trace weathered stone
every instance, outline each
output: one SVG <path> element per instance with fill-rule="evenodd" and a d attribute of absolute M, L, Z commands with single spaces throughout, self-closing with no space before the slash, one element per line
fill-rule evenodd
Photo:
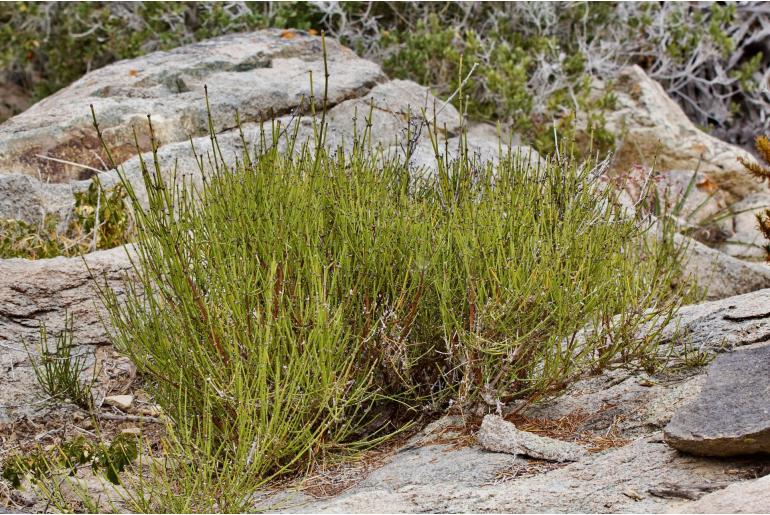
<path fill-rule="evenodd" d="M 111 250 L 95 252 L 84 257 L 43 259 L 39 260 L 14 259 L 0 260 L 0 361 L 0 422 L 6 422 L 13 414 L 27 413 L 37 390 L 28 355 L 23 343 L 28 342 L 30 352 L 36 352 L 39 325 L 44 322 L 50 335 L 55 335 L 65 328 L 66 314 L 73 317 L 73 342 L 77 345 L 100 345 L 108 343 L 104 322 L 108 316 L 100 305 L 95 281 L 106 282 L 119 296 L 125 292 L 123 278 L 130 272 L 129 247 L 120 247 Z"/>
<path fill-rule="evenodd" d="M 662 331 L 663 342 L 671 341 L 680 349 L 686 348 L 690 350 L 706 352 L 722 351 L 757 343 L 770 341 L 770 288 L 725 299 L 687 306 L 680 309 L 674 319 Z"/>
<path fill-rule="evenodd" d="M 319 38 L 296 32 L 288 39 L 282 31 L 267 30 L 248 34 L 231 35 L 114 64 L 95 71 L 0 126 L 0 217 L 36 221 L 52 211 L 64 217 L 73 204 L 73 193 L 89 188 L 89 179 L 98 169 L 101 183 L 109 189 L 119 181 L 118 174 L 104 163 L 108 160 L 96 138 L 88 106 L 93 103 L 110 151 L 144 201 L 139 160 L 151 161 L 150 152 L 137 156 L 132 131 L 136 128 L 141 150 L 146 151 L 150 140 L 146 114 L 152 114 L 154 133 L 160 145 L 158 156 L 162 170 L 170 177 L 175 170 L 196 182 L 202 177 L 196 155 L 203 157 L 204 172 L 211 172 L 213 156 L 203 86 L 208 85 L 213 127 L 218 136 L 218 154 L 228 167 L 243 157 L 244 145 L 251 151 L 263 138 L 272 139 L 272 121 L 283 127 L 278 149 L 286 148 L 287 136 L 297 129 L 298 142 L 313 141 L 314 129 L 309 106 L 302 103 L 309 97 L 309 70 L 313 72 L 318 97 L 324 68 Z M 351 150 L 355 136 L 362 137 L 370 125 L 369 142 L 386 155 L 404 155 L 406 137 L 419 133 L 410 164 L 413 170 L 435 171 L 435 153 L 427 136 L 430 129 L 440 138 L 439 150 L 448 160 L 457 157 L 461 117 L 453 106 L 434 97 L 428 89 L 406 80 L 388 81 L 377 65 L 361 59 L 332 39 L 327 41 L 330 80 L 326 140 L 328 148 Z M 466 138 L 470 152 L 481 161 L 497 160 L 500 149 L 495 128 L 487 124 L 473 125 Z M 512 146 L 511 154 L 535 162 L 540 156 L 528 147 Z M 242 132 L 235 128 L 235 111 L 239 112 Z"/>
<path fill-rule="evenodd" d="M 672 447 L 692 454 L 708 456 L 731 456 L 770 452 L 770 344 L 740 349 L 718 356 L 709 367 L 706 382 L 697 398 L 677 412 L 665 429 L 665 439 Z"/>
<path fill-rule="evenodd" d="M 428 89 L 409 81 L 392 81 L 376 86 L 365 96 L 344 101 L 329 110 L 326 120 L 328 124 L 326 143 L 330 149 L 352 149 L 354 136 L 361 137 L 365 132 L 367 116 L 373 127 L 370 141 L 373 150 L 380 149 L 387 155 L 404 157 L 403 142 L 407 135 L 408 114 L 416 115 L 427 101 L 427 117 L 432 120 L 434 107 L 440 114 L 435 117 L 440 121 L 440 138 L 449 138 L 446 146 L 441 142 L 440 151 L 442 155 L 449 149 L 448 159 L 457 158 L 459 115 L 452 105 L 445 106 L 429 93 Z M 213 146 L 209 135 L 160 146 L 157 154 L 160 167 L 169 179 L 176 171 L 194 184 L 200 184 L 201 172 L 196 156 L 203 157 L 203 173 L 212 173 Z M 60 212 L 73 204 L 72 194 L 90 187 L 90 180 L 72 181 L 69 185 L 44 183 L 34 178 L 16 174 L 12 176 L 19 183 L 26 181 L 28 188 L 30 199 L 23 204 L 30 213 Z M 241 130 L 227 130 L 217 135 L 217 154 L 227 166 L 234 166 L 237 161 L 242 160 L 244 149 L 252 152 L 264 137 L 271 138 L 272 124 L 243 123 Z M 467 141 L 471 153 L 481 161 L 496 161 L 499 153 L 497 135 L 487 126 L 475 126 L 468 134 Z M 296 133 L 299 142 L 313 142 L 313 123 L 310 117 L 283 116 L 274 121 L 281 126 L 284 137 L 279 139 L 278 148 L 282 150 L 288 146 L 286 135 Z M 436 168 L 435 153 L 429 143 L 428 127 L 423 127 L 411 163 L 411 169 L 432 173 Z M 148 152 L 128 158 L 119 168 L 133 185 L 140 200 L 147 203 L 142 179 L 141 162 L 152 162 L 152 154 Z M 13 199 L 18 189 L 11 182 L 7 187 L 0 179 L 0 213 L 4 206 L 10 211 L 15 202 L 3 202 L 4 198 Z M 513 156 L 535 163 L 541 158 L 537 152 L 527 146 L 514 146 L 510 149 Z M 120 180 L 115 170 L 99 173 L 101 184 L 108 189 L 115 186 Z M 508 154 L 508 147 L 503 145 L 503 156 Z M 411 102 L 419 102 L 417 107 L 412 106 Z"/>
<path fill-rule="evenodd" d="M 616 108 L 606 114 L 606 128 L 621 137 L 622 144 L 613 157 L 612 173 L 622 178 L 624 187 L 641 187 L 645 182 L 639 175 L 646 176 L 649 169 L 654 168 L 656 174 L 655 183 L 660 199 L 673 207 L 687 194 L 679 216 L 683 224 L 693 231 L 694 237 L 732 256 L 756 260 L 764 255 L 762 247 L 765 243 L 757 228 L 752 212 L 767 204 L 768 197 L 767 188 L 745 171 L 738 158 L 754 159 L 744 149 L 722 141 L 698 129 L 656 81 L 650 78 L 636 65 L 621 70 L 613 83 L 612 93 L 617 97 Z M 596 80 L 594 95 L 602 95 L 605 91 L 604 82 Z M 687 193 L 687 187 L 695 173 L 695 187 Z M 741 291 L 726 291 L 727 295 L 750 291 L 745 289 Z"/>
<path fill-rule="evenodd" d="M 705 293 L 707 299 L 711 300 L 724 298 L 746 293 L 770 287 L 770 266 L 763 263 L 754 263 L 741 260 L 707 246 L 693 239 L 677 233 L 674 237 L 674 243 L 678 245 L 685 244 L 687 248 L 682 265 L 683 279 L 695 282 Z"/>
<path fill-rule="evenodd" d="M 31 223 L 39 223 L 48 213 L 57 214 L 62 219 L 74 204 L 73 190 L 68 184 L 46 183 L 28 175 L 18 174 L 0 174 L 0 219 L 13 219 Z"/>
<path fill-rule="evenodd" d="M 537 435 L 533 433 L 517 429 L 514 424 L 505 420 L 501 416 L 489 414 L 484 417 L 480 428 L 476 435 L 476 439 L 482 447 L 489 451 L 528 456 L 532 458 L 558 462 L 578 461 L 588 453 L 585 449 L 576 444 Z"/>
<path fill-rule="evenodd" d="M 770 508 L 770 475 L 757 479 L 740 482 L 730 485 L 723 489 L 709 494 L 694 502 L 675 506 L 668 513 L 766 513 Z"/>
<path fill-rule="evenodd" d="M 103 404 L 108 406 L 112 406 L 125 410 L 129 409 L 133 405 L 134 399 L 134 395 L 111 395 L 113 396 L 108 396 L 103 399 Z"/>
<path fill-rule="evenodd" d="M 757 192 L 749 195 L 743 199 L 730 205 L 729 211 L 734 214 L 730 216 L 720 224 L 729 235 L 727 239 L 716 247 L 721 251 L 729 255 L 742 259 L 761 260 L 766 258 L 767 254 L 765 247 L 770 243 L 759 230 L 756 214 L 761 213 L 770 208 L 770 192 Z"/>
<path fill-rule="evenodd" d="M 0 172 L 26 174 L 57 182 L 86 178 L 94 173 L 87 168 L 60 162 L 67 161 L 103 170 L 106 159 L 92 126 L 89 105 L 93 105 L 113 157 L 120 163 L 135 154 L 132 130 L 138 128 L 142 150 L 150 149 L 146 128 L 148 114 L 152 115 L 155 135 L 162 144 L 183 141 L 209 132 L 204 89 L 207 85 L 214 129 L 219 132 L 233 127 L 237 109 L 242 122 L 260 122 L 297 110 L 308 111 L 311 71 L 319 107 L 323 90 L 324 65 L 320 38 L 297 31 L 290 38 L 281 30 L 265 30 L 258 32 L 228 35 L 171 50 L 115 63 L 91 72 L 67 87 L 0 125 Z M 332 106 L 350 98 L 359 97 L 386 78 L 378 65 L 360 58 L 334 40 L 326 41 L 329 71 L 328 103 Z"/>
<path fill-rule="evenodd" d="M 751 158 L 750 154 L 741 148 L 722 141 L 698 129 L 657 81 L 650 79 L 639 66 L 631 66 L 622 69 L 614 80 L 612 91 L 616 97 L 616 108 L 606 114 L 606 128 L 617 134 L 623 134 L 622 144 L 615 156 L 613 168 L 621 172 L 626 171 L 639 163 L 647 168 L 655 164 L 655 169 L 660 172 L 677 171 L 700 171 L 718 187 L 736 200 L 762 188 L 760 184 L 748 175 L 738 161 L 738 157 Z M 604 84 L 597 80 L 595 90 L 597 95 L 604 94 Z"/>
<path fill-rule="evenodd" d="M 707 246 L 699 241 L 676 232 L 673 236 L 673 245 L 684 248 L 680 281 L 690 285 L 695 284 L 707 300 L 715 300 L 751 292 L 770 287 L 770 266 L 764 263 L 747 262 L 736 258 Z M 634 216 L 635 210 L 633 198 L 623 190 L 616 200 L 626 216 Z M 662 224 L 655 218 L 647 233 L 649 237 L 660 240 L 664 236 Z"/>

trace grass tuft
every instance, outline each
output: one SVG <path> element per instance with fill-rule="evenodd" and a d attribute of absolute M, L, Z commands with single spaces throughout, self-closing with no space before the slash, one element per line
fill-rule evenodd
<path fill-rule="evenodd" d="M 39 334 L 41 353 L 38 358 L 32 356 L 31 352 L 27 349 L 38 385 L 50 398 L 62 401 L 69 401 L 86 410 L 90 410 L 93 406 L 92 385 L 93 379 L 89 382 L 83 382 L 80 377 L 88 368 L 87 358 L 84 354 L 73 355 L 73 349 L 78 348 L 73 343 L 72 328 L 73 320 L 71 315 L 65 315 L 65 327 L 55 338 L 53 346 L 50 345 L 46 326 L 41 324 Z"/>
<path fill-rule="evenodd" d="M 398 158 L 387 158 L 360 143 L 350 154 L 290 140 L 287 153 L 279 151 L 277 128 L 272 142 L 263 142 L 231 168 L 219 159 L 200 185 L 166 179 L 157 160 L 141 165 L 150 208 L 143 211 L 132 184 L 123 182 L 137 218 L 137 281 L 122 301 L 110 289 L 102 292 L 110 312 L 115 346 L 131 358 L 148 381 L 153 396 L 173 421 L 167 446 L 171 461 L 151 481 L 134 484 L 131 504 L 136 511 L 243 511 L 255 489 L 279 475 L 306 470 L 328 453 L 361 448 L 401 429 L 410 419 L 456 407 L 463 409 L 555 394 L 578 377 L 614 366 L 656 366 L 658 331 L 639 329 L 663 326 L 679 304 L 675 288 L 679 254 L 670 244 L 655 245 L 640 222 L 623 215 L 610 188 L 600 187 L 598 164 L 565 157 L 547 159 L 538 166 L 508 154 L 496 165 L 475 162 L 465 153 L 452 163 L 437 157 L 437 173 L 416 179 Z"/>

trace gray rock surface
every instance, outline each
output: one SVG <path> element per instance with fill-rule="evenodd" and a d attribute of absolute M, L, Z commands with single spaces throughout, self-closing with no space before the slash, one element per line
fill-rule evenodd
<path fill-rule="evenodd" d="M 698 395 L 705 380 L 705 374 L 698 369 L 690 370 L 683 374 L 656 376 L 632 373 L 626 370 L 620 369 L 608 371 L 600 375 L 583 379 L 574 383 L 560 396 L 525 408 L 523 414 L 532 418 L 555 420 L 578 415 L 582 420 L 581 425 L 583 429 L 605 434 L 615 432 L 627 438 L 634 438 L 662 428 L 669 422 L 678 408 L 691 401 Z"/>
<path fill-rule="evenodd" d="M 419 126 L 419 120 L 407 118 L 427 102 L 426 116 L 433 120 L 433 110 L 439 111 L 440 138 L 448 138 L 446 148 L 442 142 L 440 150 L 442 157 L 449 148 L 448 159 L 456 158 L 459 137 L 454 135 L 459 129 L 460 115 L 453 106 L 440 103 L 426 88 L 410 81 L 395 80 L 375 86 L 366 96 L 345 101 L 331 108 L 327 115 L 326 146 L 333 151 L 351 151 L 355 136 L 361 138 L 369 122 L 373 130 L 367 141 L 372 151 L 394 158 L 404 158 L 404 143 L 409 123 Z M 204 173 L 212 173 L 211 162 L 208 157 L 213 153 L 210 137 L 204 136 L 187 141 L 163 145 L 158 152 L 158 159 L 162 170 L 170 177 L 175 168 L 198 185 L 202 174 L 195 156 L 202 156 Z M 255 148 L 263 138 L 271 139 L 272 125 L 247 123 L 240 130 L 230 130 L 217 135 L 218 154 L 227 166 L 234 166 L 237 160 L 241 160 L 245 149 L 255 154 Z M 299 143 L 309 142 L 313 149 L 313 121 L 311 117 L 284 116 L 273 121 L 285 137 L 280 138 L 277 145 L 280 150 L 287 148 L 286 134 L 296 134 Z M 437 167 L 434 150 L 430 147 L 427 126 L 423 128 L 410 164 L 413 172 L 433 173 Z M 496 161 L 499 153 L 497 139 L 490 143 L 490 133 L 477 129 L 468 133 L 468 145 L 481 161 Z M 141 176 L 140 160 L 151 161 L 153 155 L 146 153 L 129 159 L 119 167 L 143 198 L 144 192 Z M 511 146 L 511 155 L 535 162 L 541 158 L 537 152 L 527 146 Z M 120 180 L 115 172 L 107 172 L 100 175 L 103 184 L 108 188 Z M 72 182 L 73 190 L 81 190 L 88 187 L 88 181 Z"/>
<path fill-rule="evenodd" d="M 38 223 L 49 213 L 57 214 L 62 219 L 74 204 L 73 190 L 70 185 L 58 183 L 45 183 L 34 177 L 21 174 L 0 174 L 0 219 L 13 219 L 20 220 L 30 223 Z"/>
<path fill-rule="evenodd" d="M 759 230 L 756 215 L 763 212 L 770 207 L 770 190 L 751 194 L 739 201 L 730 205 L 730 211 L 735 214 L 721 223 L 728 235 L 727 239 L 716 247 L 721 251 L 732 256 L 743 259 L 762 260 L 767 256 L 765 246 L 770 243 Z"/>
<path fill-rule="evenodd" d="M 628 445 L 592 455 L 583 461 L 544 471 L 534 468 L 531 462 L 505 454 L 480 452 L 474 448 L 453 449 L 446 445 L 435 445 L 394 455 L 383 467 L 342 494 L 325 499 L 314 499 L 306 494 L 296 495 L 293 500 L 283 499 L 280 509 L 290 511 L 333 513 L 440 512 L 581 513 L 643 512 L 654 513 L 666 512 L 675 503 L 705 495 L 752 473 L 757 463 L 703 460 L 681 454 L 662 443 L 658 433 L 636 440 Z M 508 461 L 488 462 L 488 458 L 508 457 Z"/>
<path fill-rule="evenodd" d="M 737 349 L 721 355 L 709 366 L 706 381 L 698 397 L 678 411 L 664 430 L 666 442 L 673 447 L 688 453 L 706 456 L 731 456 L 770 453 L 770 345 L 765 344 L 753 347 Z M 770 312 L 770 303 L 763 309 Z"/>
<path fill-rule="evenodd" d="M 651 78 L 637 65 L 623 68 L 614 79 L 612 90 L 617 99 L 616 107 L 606 115 L 606 128 L 618 135 L 620 146 L 613 157 L 612 172 L 626 179 L 631 188 L 640 186 L 646 182 L 638 177 L 654 167 L 658 192 L 662 200 L 667 200 L 670 207 L 678 203 L 692 175 L 696 173 L 696 182 L 679 215 L 683 222 L 692 226 L 698 239 L 734 257 L 756 260 L 764 255 L 760 247 L 766 243 L 757 230 L 751 213 L 742 211 L 764 205 L 769 196 L 767 187 L 748 174 L 737 158 L 754 159 L 745 149 L 720 140 L 702 131 L 692 123 L 677 104 L 665 92 L 661 85 Z M 597 80 L 592 94 L 597 97 L 605 94 L 605 82 Z M 728 296 L 750 290 L 728 292 Z M 708 221 L 714 216 L 719 218 L 718 222 Z M 714 276 L 718 282 L 719 272 L 714 272 Z M 697 227 L 705 221 L 705 227 Z"/>
<path fill-rule="evenodd" d="M 694 502 L 673 507 L 670 513 L 767 513 L 770 508 L 770 474 L 760 478 L 733 484 L 724 489 L 707 495 Z"/>
<path fill-rule="evenodd" d="M 73 317 L 73 338 L 75 345 L 87 346 L 108 344 L 104 323 L 106 315 L 99 302 L 95 282 L 107 282 L 119 295 L 124 291 L 123 280 L 130 270 L 129 247 L 120 247 L 114 249 L 92 253 L 84 257 L 43 259 L 39 260 L 12 259 L 0 260 L 0 423 L 6 422 L 13 416 L 27 412 L 37 391 L 24 342 L 28 342 L 31 353 L 37 351 L 39 325 L 44 322 L 50 335 L 55 335 L 65 327 L 65 313 Z"/>
<path fill-rule="evenodd" d="M 488 414 L 484 418 L 480 428 L 476 435 L 477 442 L 486 450 L 524 456 L 532 458 L 558 462 L 566 462 L 577 461 L 586 456 L 587 452 L 584 448 L 576 444 L 538 435 L 530 432 L 520 430 L 512 423 L 497 415 Z"/>
<path fill-rule="evenodd" d="M 157 157 L 168 178 L 175 172 L 199 182 L 201 176 L 196 156 L 202 157 L 204 172 L 211 172 L 212 145 L 208 132 L 202 85 L 208 84 L 214 127 L 222 160 L 230 167 L 242 158 L 245 148 L 252 152 L 264 136 L 270 142 L 274 122 L 281 130 L 278 148 L 286 148 L 286 136 L 296 129 L 299 143 L 313 140 L 313 123 L 308 106 L 301 103 L 309 94 L 309 70 L 314 70 L 317 96 L 323 68 L 319 38 L 298 32 L 290 39 L 284 39 L 280 30 L 228 36 L 107 66 L 95 71 L 0 126 L 0 217 L 37 221 L 50 211 L 65 216 L 73 203 L 73 193 L 87 188 L 95 169 L 107 189 L 119 182 L 118 174 L 106 166 L 87 107 L 93 103 L 109 147 L 127 177 L 144 197 L 139 161 L 152 162 L 149 151 L 137 156 L 131 131 L 137 127 L 141 150 L 147 150 L 148 132 L 146 114 L 152 114 L 154 131 L 161 145 Z M 403 156 L 408 129 L 419 133 L 410 168 L 431 173 L 437 165 L 427 130 L 435 130 L 440 140 L 440 152 L 450 159 L 457 156 L 461 118 L 457 110 L 412 81 L 388 80 L 377 65 L 360 59 L 333 40 L 328 40 L 330 75 L 330 99 L 327 117 L 326 145 L 331 149 L 351 149 L 355 137 L 363 137 L 369 124 L 371 148 L 390 156 Z M 501 150 L 495 129 L 488 124 L 474 125 L 466 137 L 471 154 L 483 161 L 496 161 Z M 512 155 L 537 162 L 539 155 L 529 147 L 513 145 Z M 83 164 L 86 168 L 41 158 L 37 155 Z M 188 88 L 180 93 L 173 88 L 180 79 Z M 235 110 L 240 114 L 242 132 L 235 128 Z M 436 119 L 436 128 L 422 123 L 423 112 L 430 124 Z"/>

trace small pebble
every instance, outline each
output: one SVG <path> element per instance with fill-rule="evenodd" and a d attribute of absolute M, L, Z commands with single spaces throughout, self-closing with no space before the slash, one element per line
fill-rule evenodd
<path fill-rule="evenodd" d="M 113 406 L 125 410 L 129 409 L 132 405 L 134 400 L 134 395 L 116 395 L 112 396 L 108 396 L 104 398 L 104 405 Z"/>

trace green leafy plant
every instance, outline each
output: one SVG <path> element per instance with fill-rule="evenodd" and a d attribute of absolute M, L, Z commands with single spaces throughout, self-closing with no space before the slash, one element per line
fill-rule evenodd
<path fill-rule="evenodd" d="M 62 248 L 62 243 L 58 233 L 58 217 L 48 214 L 38 225 L 19 220 L 12 219 L 0 220 L 0 258 L 7 258 L 22 257 L 32 259 L 36 259 L 56 256 L 61 254 Z"/>
<path fill-rule="evenodd" d="M 40 356 L 36 356 L 27 348 L 37 382 L 40 387 L 49 397 L 60 400 L 69 400 L 84 409 L 89 410 L 93 407 L 93 400 L 91 388 L 95 375 L 90 382 L 82 382 L 81 377 L 88 367 L 88 361 L 85 355 L 74 355 L 72 350 L 78 348 L 73 343 L 72 327 L 73 321 L 71 315 L 65 315 L 65 327 L 55 338 L 53 346 L 50 345 L 46 326 L 41 324 L 39 332 Z"/>
<path fill-rule="evenodd" d="M 566 57 L 560 56 L 565 48 L 554 38 L 520 34 L 500 18 L 495 18 L 493 29 L 482 32 L 472 29 L 462 32 L 446 21 L 447 14 L 430 12 L 425 19 L 419 19 L 414 27 L 388 31 L 382 38 L 382 45 L 389 51 L 382 65 L 391 76 L 410 79 L 433 87 L 439 95 L 447 96 L 458 87 L 462 77 L 458 70 L 470 63 L 479 65 L 476 76 L 467 89 L 466 110 L 472 117 L 503 122 L 541 153 L 551 153 L 556 149 L 553 134 L 555 124 L 561 137 L 574 139 L 575 131 L 574 121 L 578 114 L 587 114 L 589 127 L 585 131 L 594 134 L 594 151 L 604 154 L 614 147 L 615 135 L 605 130 L 603 116 L 608 107 L 589 98 L 591 83 L 583 65 L 584 59 L 577 49 Z M 563 60 L 557 66 L 566 76 L 561 84 L 548 84 L 550 93 L 545 102 L 535 94 L 533 78 L 543 59 Z"/>

